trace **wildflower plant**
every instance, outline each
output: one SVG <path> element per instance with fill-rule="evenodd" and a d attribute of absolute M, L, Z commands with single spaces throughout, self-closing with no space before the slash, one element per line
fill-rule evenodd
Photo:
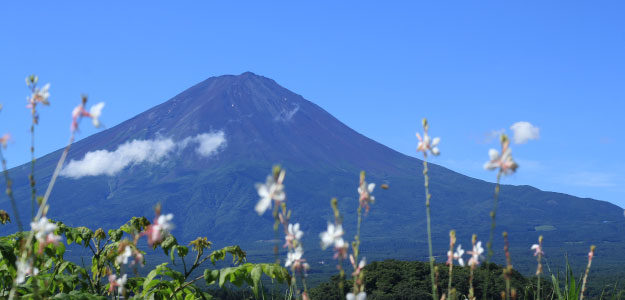
<path fill-rule="evenodd" d="M 417 148 L 417 152 L 421 152 L 423 155 L 423 169 L 425 193 L 426 216 L 428 241 L 428 245 L 430 268 L 430 273 L 432 288 L 432 294 L 433 300 L 438 300 L 438 294 L 434 271 L 434 259 L 432 247 L 431 226 L 430 203 L 431 195 L 429 191 L 429 180 L 427 158 L 429 152 L 436 157 L 441 153 L 438 147 L 440 140 L 438 137 L 431 139 L 428 133 L 429 125 L 427 119 L 423 118 L 422 123 L 424 131 L 423 133 L 423 137 L 417 132 L 416 136 L 419 141 Z"/>
<path fill-rule="evenodd" d="M 462 257 L 464 252 L 460 244 L 454 253 L 454 248 L 456 241 L 456 234 L 455 230 L 451 230 L 449 234 L 450 238 L 449 246 L 450 245 L 447 255 L 448 258 L 446 263 L 449 267 L 449 275 L 447 293 L 442 295 L 442 298 L 454 299 L 455 291 L 456 290 L 452 290 L 453 262 L 456 259 L 460 265 L 464 267 L 464 261 Z"/>
<path fill-rule="evenodd" d="M 280 166 L 274 166 L 272 175 L 268 176 L 265 184 L 257 183 L 256 188 L 260 198 L 255 207 L 256 212 L 261 215 L 268 209 L 272 207 L 273 201 L 274 231 L 278 234 L 278 226 L 280 223 L 283 227 L 285 236 L 285 242 L 282 248 L 287 248 L 287 255 L 284 266 L 286 268 L 290 268 L 292 273 L 289 284 L 291 287 L 296 289 L 298 296 L 300 292 L 297 288 L 296 278 L 298 274 L 301 279 L 303 287 L 301 294 L 301 299 L 307 299 L 308 289 L 306 282 L 307 271 L 311 268 L 304 257 L 304 249 L 301 240 L 304 234 L 300 229 L 300 223 L 294 224 L 290 222 L 292 211 L 287 209 L 286 196 L 283 183 L 286 173 Z M 276 264 L 280 263 L 278 256 L 278 248 L 277 245 L 273 248 L 276 255 Z"/>
<path fill-rule="evenodd" d="M 359 195 L 358 199 L 359 203 L 357 210 L 358 219 L 357 222 L 357 231 L 354 240 L 351 244 L 352 252 L 349 256 L 349 260 L 353 268 L 352 276 L 354 280 L 352 291 L 346 295 L 346 299 L 366 299 L 365 285 L 364 280 L 365 273 L 363 269 L 366 265 L 366 258 L 359 259 L 360 253 L 362 215 L 362 210 L 365 209 L 365 213 L 368 213 L 371 204 L 376 200 L 372 193 L 376 184 L 367 182 L 365 172 L 361 170 L 357 191 Z M 336 198 L 331 199 L 331 206 L 333 210 L 335 220 L 334 224 L 328 223 L 327 231 L 320 233 L 321 246 L 324 250 L 330 246 L 334 246 L 334 259 L 338 260 L 337 267 L 339 271 L 339 290 L 343 292 L 344 278 L 345 272 L 343 268 L 343 260 L 347 258 L 349 247 L 347 242 L 343 238 L 344 232 L 342 226 L 343 219 L 338 208 L 338 202 Z"/>
<path fill-rule="evenodd" d="M 33 218 L 35 213 L 36 189 L 36 182 L 34 176 L 36 159 L 35 158 L 35 127 L 39 122 L 39 115 L 37 109 L 37 105 L 40 104 L 48 106 L 50 103 L 48 99 L 50 96 L 49 89 L 51 84 L 47 83 L 41 88 L 37 87 L 38 81 L 38 76 L 34 75 L 31 75 L 26 78 L 26 83 L 32 94 L 27 99 L 27 103 L 26 108 L 31 109 L 31 125 L 30 129 L 31 139 L 31 145 L 30 149 L 31 157 L 31 171 L 29 177 L 29 181 L 31 189 L 31 218 Z"/>
<path fill-rule="evenodd" d="M 481 245 L 481 241 L 477 241 L 477 235 L 474 234 L 472 237 L 472 250 L 467 252 L 471 257 L 468 262 L 470 268 L 469 291 L 469 300 L 473 300 L 476 299 L 473 285 L 474 273 L 475 270 L 480 263 L 483 258 L 483 254 L 484 250 Z"/>

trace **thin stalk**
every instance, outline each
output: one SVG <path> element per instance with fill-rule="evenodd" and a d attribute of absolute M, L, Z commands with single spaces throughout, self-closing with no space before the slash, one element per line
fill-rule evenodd
<path fill-rule="evenodd" d="M 432 243 L 431 230 L 431 226 L 430 203 L 431 195 L 429 192 L 429 185 L 428 166 L 426 158 L 424 158 L 423 163 L 424 167 L 423 171 L 426 202 L 425 203 L 426 207 L 427 225 L 428 245 L 429 255 L 430 273 L 432 289 L 432 296 L 433 300 L 438 300 L 437 287 L 435 282 L 434 265 L 434 261 Z"/>
<path fill-rule="evenodd" d="M 307 286 L 306 277 L 302 272 L 300 275 L 302 283 L 304 289 L 304 293 L 307 295 L 308 294 L 308 290 Z"/>
<path fill-rule="evenodd" d="M 491 221 L 491 225 L 489 238 L 489 242 L 487 243 L 487 247 L 488 251 L 485 265 L 486 265 L 488 271 L 489 262 L 493 255 L 492 245 L 493 243 L 495 227 L 496 227 L 496 213 L 498 205 L 498 201 L 500 190 L 500 182 L 502 174 L 501 168 L 497 174 L 497 178 L 494 192 L 494 196 L 493 209 L 490 213 Z M 483 298 L 486 299 L 486 296 L 490 279 L 490 272 L 487 271 L 487 275 L 486 276 L 484 294 Z"/>
<path fill-rule="evenodd" d="M 44 195 L 42 202 L 39 206 L 38 211 L 34 219 L 35 220 L 40 219 L 43 214 L 49 198 L 50 194 L 58 176 L 66 159 L 70 148 L 74 140 L 75 136 L 74 132 L 72 131 L 69 141 L 62 154 L 53 173 L 51 180 Z M 26 241 L 26 246 L 22 250 L 20 260 L 25 261 L 32 245 L 33 240 L 35 232 L 31 230 Z M 17 284 L 14 284 L 10 292 L 9 300 L 13 300 L 15 296 Z"/>
<path fill-rule="evenodd" d="M 540 251 L 538 252 L 537 259 L 537 290 L 537 299 L 540 299 L 541 285 L 542 264 L 542 247 L 543 235 L 539 236 L 539 247 Z"/>
<path fill-rule="evenodd" d="M 474 275 L 474 269 L 476 268 L 477 264 L 478 263 L 472 263 L 474 264 L 470 264 L 470 277 L 469 281 L 470 286 L 469 293 L 469 300 L 473 300 L 476 299 L 474 291 L 473 283 Z M 476 248 L 477 236 L 476 234 L 473 234 L 472 239 L 472 248 L 474 249 Z M 488 290 L 484 290 L 482 294 L 486 295 L 487 291 Z"/>
<path fill-rule="evenodd" d="M 12 181 L 9 176 L 6 161 L 0 148 L 0 158 L 2 165 L 3 172 L 6 184 L 6 193 L 10 200 L 15 218 L 16 220 L 19 232 L 23 232 L 23 227 L 18 210 L 17 204 L 13 195 L 12 186 Z"/>
<path fill-rule="evenodd" d="M 475 299 L 473 283 L 474 275 L 474 268 L 473 265 L 470 269 L 469 290 L 469 300 L 471 300 Z"/>
<path fill-rule="evenodd" d="M 35 157 L 34 150 L 35 136 L 34 132 L 35 128 L 35 120 L 34 118 L 30 128 L 31 138 L 31 145 L 30 149 L 31 155 L 31 172 L 29 178 L 31 189 L 31 219 L 34 218 L 35 212 L 36 193 L 35 170 Z"/>
<path fill-rule="evenodd" d="M 588 262 L 583 279 L 582 288 L 580 296 L 580 300 L 583 300 L 586 287 L 587 280 L 590 268 L 591 268 L 592 259 L 594 255 L 595 249 L 596 248 L 594 245 L 590 247 L 590 251 L 588 255 Z"/>
<path fill-rule="evenodd" d="M 358 209 L 357 210 L 358 216 L 357 229 L 357 233 L 355 237 L 355 240 L 353 244 L 354 260 L 355 265 L 354 268 L 357 268 L 359 262 L 358 257 L 359 259 L 360 234 L 362 219 L 362 206 L 359 205 Z M 353 291 L 355 295 L 359 292 L 358 286 L 358 282 L 357 278 L 354 278 Z"/>
<path fill-rule="evenodd" d="M 448 288 L 448 292 L 447 290 L 448 297 L 451 297 L 452 281 L 453 268 L 453 264 L 452 262 L 449 266 L 449 273 Z"/>
<path fill-rule="evenodd" d="M 453 279 L 452 274 L 453 276 L 453 253 L 456 240 L 455 231 L 451 229 L 450 234 L 450 247 L 448 256 L 449 270 L 449 277 L 448 281 L 447 298 L 451 300 L 452 279 Z"/>
<path fill-rule="evenodd" d="M 511 258 L 510 257 L 509 246 L 508 233 L 504 231 L 503 235 L 504 241 L 504 250 L 506 258 L 506 270 L 505 268 L 504 273 L 506 292 L 506 296 L 505 294 L 506 299 L 510 299 L 511 291 L 511 287 L 510 274 L 512 270 Z"/>

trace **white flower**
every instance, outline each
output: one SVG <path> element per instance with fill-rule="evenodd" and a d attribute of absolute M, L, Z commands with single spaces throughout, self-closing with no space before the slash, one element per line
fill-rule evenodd
<path fill-rule="evenodd" d="M 375 197 L 371 194 L 373 191 L 375 187 L 375 183 L 368 183 L 364 181 L 364 177 L 363 177 L 358 188 L 360 206 L 365 208 L 367 213 L 368 212 L 370 208 L 369 204 L 374 202 L 375 201 Z"/>
<path fill-rule="evenodd" d="M 165 215 L 160 215 L 156 218 L 155 222 L 147 227 L 145 231 L 141 235 L 148 235 L 148 242 L 151 246 L 155 243 L 160 243 L 169 233 L 174 227 L 173 222 L 169 222 L 174 218 L 172 213 Z"/>
<path fill-rule="evenodd" d="M 293 245 L 293 241 L 295 240 L 299 241 L 302 237 L 304 233 L 300 230 L 300 226 L 299 223 L 295 223 L 297 224 L 289 224 L 287 228 L 287 233 L 285 237 L 286 242 L 285 247 L 289 246 L 290 247 L 294 246 Z"/>
<path fill-rule="evenodd" d="M 363 184 L 362 185 L 358 187 L 358 193 L 360 194 L 361 198 L 366 198 L 367 202 L 373 202 L 375 201 L 375 197 L 371 194 L 373 191 L 375 187 L 375 183 L 369 183 L 363 182 Z"/>
<path fill-rule="evenodd" d="M 284 191 L 284 187 L 282 183 L 284 176 L 284 172 L 281 171 L 277 182 L 273 176 L 268 176 L 265 184 L 256 183 L 256 187 L 257 191 L 260 198 L 259 202 L 255 205 L 255 210 L 260 216 L 269 208 L 271 208 L 271 201 L 273 200 L 279 202 L 283 201 L 286 197 Z"/>
<path fill-rule="evenodd" d="M 355 295 L 352 293 L 348 293 L 346 296 L 346 300 L 366 300 L 366 294 L 365 292 L 361 292 L 356 295 Z"/>
<path fill-rule="evenodd" d="M 436 146 L 440 143 L 440 139 L 441 138 L 437 137 L 431 140 L 426 130 L 423 135 L 423 139 L 419 133 L 416 133 L 416 137 L 417 137 L 419 141 L 417 149 L 417 152 L 422 152 L 424 156 L 427 156 L 428 151 L 437 157 L 440 153 L 440 149 Z"/>
<path fill-rule="evenodd" d="M 303 235 L 303 231 L 302 231 L 299 229 L 300 227 L 299 223 L 295 223 L 297 224 L 289 224 L 288 227 L 288 233 L 295 237 L 296 240 L 300 240 L 301 239 Z"/>
<path fill-rule="evenodd" d="M 99 102 L 91 107 L 89 113 L 91 116 L 92 122 L 94 126 L 94 127 L 98 128 L 101 124 L 99 120 L 100 115 L 102 110 L 105 105 L 105 103 L 103 102 Z"/>
<path fill-rule="evenodd" d="M 33 262 L 32 258 L 29 258 L 25 261 L 21 260 L 21 259 L 16 262 L 17 271 L 16 282 L 18 284 L 22 284 L 25 280 L 26 276 L 37 275 L 39 270 L 37 268 L 33 268 Z"/>
<path fill-rule="evenodd" d="M 500 155 L 496 149 L 489 149 L 489 156 L 490 160 L 484 164 L 484 169 L 489 170 L 494 170 L 499 168 L 504 175 L 508 175 L 514 173 L 518 167 L 518 164 L 514 161 L 512 157 L 508 139 L 504 135 L 502 138 L 502 154 Z"/>
<path fill-rule="evenodd" d="M 484 250 L 481 245 L 481 241 L 478 241 L 476 245 L 473 246 L 473 250 L 467 253 L 472 255 L 468 263 L 469 266 L 475 266 L 479 265 L 479 261 L 482 257 L 483 258 L 482 254 Z"/>
<path fill-rule="evenodd" d="M 125 246 L 124 251 L 116 257 L 116 263 L 119 265 L 124 264 L 128 264 L 128 260 L 132 255 L 132 250 L 130 246 Z"/>
<path fill-rule="evenodd" d="M 174 227 L 173 223 L 171 221 L 173 218 L 173 214 L 170 213 L 165 215 L 160 215 L 157 220 L 157 224 L 160 226 L 160 230 L 164 233 L 162 234 L 165 235 L 171 231 Z"/>
<path fill-rule="evenodd" d="M 126 285 L 127 279 L 127 274 L 125 274 L 120 278 L 118 278 L 115 282 L 118 288 L 118 294 L 123 294 L 124 288 L 125 283 Z"/>
<path fill-rule="evenodd" d="M 35 234 L 35 238 L 42 244 L 55 243 L 61 240 L 59 236 L 54 235 L 54 231 L 57 229 L 57 225 L 53 223 L 49 222 L 49 221 L 46 217 L 42 217 L 36 222 L 31 222 L 31 229 Z"/>
<path fill-rule="evenodd" d="M 303 254 L 303 250 L 301 246 L 298 247 L 293 250 L 295 251 L 289 251 L 287 254 L 287 259 L 285 263 L 285 267 L 289 267 L 289 266 L 293 265 L 302 258 Z"/>
<path fill-rule="evenodd" d="M 448 257 L 450 257 L 455 260 L 458 260 L 459 265 L 464 266 L 464 261 L 462 257 L 464 254 L 465 250 L 461 248 L 461 244 L 460 246 L 459 244 L 455 252 L 453 253 L 450 252 L 452 251 L 448 251 Z M 451 263 L 451 260 L 448 261 Z"/>
<path fill-rule="evenodd" d="M 534 256 L 536 256 L 540 254 L 540 255 L 544 255 L 544 251 L 543 253 L 542 248 L 539 244 L 534 244 L 530 247 L 532 248 L 530 249 L 535 251 Z"/>
<path fill-rule="evenodd" d="M 32 96 L 28 101 L 30 107 L 34 107 L 35 104 L 36 106 L 36 102 L 39 102 L 45 105 L 49 105 L 48 99 L 50 95 L 49 92 L 50 84 L 48 83 L 41 88 L 42 89 L 36 88 Z"/>
<path fill-rule="evenodd" d="M 321 242 L 321 246 L 324 250 L 331 245 L 334 244 L 335 248 L 343 247 L 344 243 L 342 236 L 344 233 L 341 225 L 335 225 L 331 223 L 328 223 L 327 231 L 320 233 Z"/>
<path fill-rule="evenodd" d="M 78 124 L 79 120 L 83 117 L 87 117 L 91 118 L 94 126 L 98 128 L 101 124 L 99 120 L 100 115 L 105 103 L 101 102 L 96 104 L 91 107 L 89 113 L 85 109 L 84 104 L 86 100 L 84 98 L 82 103 L 75 107 L 72 112 L 72 119 L 71 128 L 72 132 L 78 131 Z"/>

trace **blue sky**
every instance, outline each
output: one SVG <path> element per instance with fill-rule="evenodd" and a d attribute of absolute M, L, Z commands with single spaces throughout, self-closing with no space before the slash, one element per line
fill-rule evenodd
<path fill-rule="evenodd" d="M 250 2 L 178 1 L 169 3 L 144 1 L 74 2 L 27 1 L 29 5 L 1 2 L 0 9 L 0 100 L 4 107 L 0 115 L 0 132 L 11 132 L 14 138 L 5 152 L 10 167 L 29 161 L 29 111 L 25 108 L 27 92 L 23 78 L 30 73 L 38 74 L 42 83 L 51 82 L 51 106 L 40 108 L 41 121 L 37 131 L 37 156 L 61 148 L 68 139 L 70 110 L 79 102 L 81 93 L 87 93 L 93 101 L 107 101 L 102 120 L 109 128 L 171 97 L 207 77 L 249 71 L 275 79 L 278 83 L 319 105 L 352 128 L 404 154 L 415 156 L 416 138 L 422 116 L 430 119 L 432 135 L 440 136 L 442 154 L 434 162 L 476 178 L 494 181 L 495 174 L 482 169 L 489 148 L 498 147 L 496 139 L 488 138 L 493 130 L 508 129 L 516 121 L 528 121 L 540 128 L 540 139 L 513 147 L 513 154 L 521 166 L 517 174 L 505 178 L 504 183 L 532 185 L 542 189 L 604 200 L 625 207 L 625 158 L 622 154 L 625 104 L 625 2 L 526 1 L 521 4 L 492 1 L 445 3 L 342 1 L 301 3 L 292 1 Z M 86 137 L 96 131 L 84 125 L 80 137 Z"/>

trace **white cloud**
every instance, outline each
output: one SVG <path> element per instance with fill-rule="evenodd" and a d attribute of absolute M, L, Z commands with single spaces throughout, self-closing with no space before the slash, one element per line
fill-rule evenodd
<path fill-rule="evenodd" d="M 226 141 L 225 137 L 225 133 L 222 131 L 215 133 L 205 133 L 199 134 L 193 137 L 188 137 L 178 144 L 181 149 L 186 147 L 190 143 L 197 143 L 196 153 L 204 157 L 208 157 L 212 155 L 218 151 L 220 147 L 225 146 Z"/>
<path fill-rule="evenodd" d="M 516 144 L 523 144 L 530 140 L 537 139 L 539 138 L 539 128 L 535 126 L 528 122 L 522 121 L 513 124 L 510 128 L 513 132 L 513 139 Z"/>
<path fill-rule="evenodd" d="M 188 137 L 177 143 L 170 138 L 165 139 L 161 138 L 150 140 L 135 140 L 122 144 L 115 150 L 111 152 L 106 150 L 98 150 L 89 152 L 80 160 L 71 160 L 61 171 L 60 175 L 76 179 L 86 176 L 92 176 L 105 175 L 112 176 L 129 166 L 144 163 L 159 163 L 176 150 L 185 148 L 191 144 L 196 144 L 196 152 L 203 157 L 208 157 L 216 153 L 226 142 L 224 131 L 220 131 L 216 133 L 205 133 L 199 134 L 193 137 Z"/>

